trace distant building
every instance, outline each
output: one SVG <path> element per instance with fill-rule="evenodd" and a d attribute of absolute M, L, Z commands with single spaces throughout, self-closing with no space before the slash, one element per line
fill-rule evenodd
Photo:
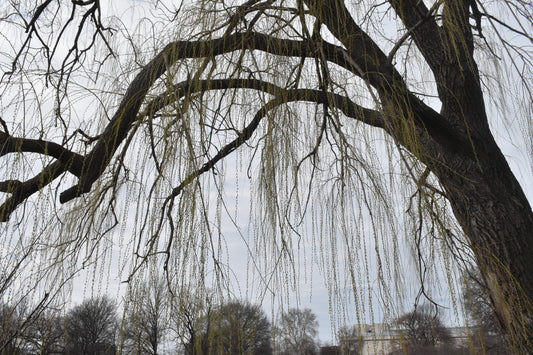
<path fill-rule="evenodd" d="M 390 327 L 390 325 L 381 323 L 376 324 L 358 324 L 354 325 L 349 336 L 342 337 L 340 340 L 340 344 L 341 354 L 346 355 L 353 355 L 360 354 L 364 355 L 375 354 L 387 354 L 396 349 L 394 347 L 402 337 L 397 330 Z"/>
<path fill-rule="evenodd" d="M 351 334 L 340 338 L 340 354 L 345 355 L 375 355 L 388 354 L 402 349 L 402 344 L 405 338 L 402 333 L 402 330 L 383 323 L 375 324 L 356 324 L 351 329 Z M 454 327 L 449 328 L 455 346 L 467 346 L 471 340 L 471 332 L 468 327 Z"/>

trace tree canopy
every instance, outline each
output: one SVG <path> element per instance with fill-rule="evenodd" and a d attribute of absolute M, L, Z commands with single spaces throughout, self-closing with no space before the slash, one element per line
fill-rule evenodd
<path fill-rule="evenodd" d="M 422 306 L 399 317 L 396 322 L 402 331 L 409 349 L 408 353 L 424 353 L 430 349 L 445 345 L 452 342 L 452 337 L 450 331 L 443 325 L 441 320 L 437 314 L 427 304 Z"/>
<path fill-rule="evenodd" d="M 65 322 L 66 342 L 66 353 L 89 355 L 104 354 L 113 354 L 117 352 L 115 341 L 118 331 L 116 307 L 113 301 L 106 297 L 100 297 L 87 300 L 73 308 L 69 313 Z"/>
<path fill-rule="evenodd" d="M 201 281 L 210 274 L 219 288 L 228 287 L 230 270 L 224 260 L 226 224 L 236 224 L 264 293 L 298 283 L 300 259 L 312 255 L 326 276 L 332 298 L 340 294 L 341 278 L 350 283 L 358 312 L 365 312 L 366 299 L 359 296 L 376 279 L 385 311 L 393 314 L 404 277 L 402 238 L 411 244 L 420 282 L 419 297 L 433 298 L 427 287 L 436 260 L 443 261 L 451 289 L 457 281 L 452 272 L 458 263 L 476 261 L 499 323 L 516 351 L 533 351 L 533 242 L 533 214 L 529 201 L 495 139 L 507 129 L 525 156 L 531 152 L 532 4 L 521 1 L 486 3 L 474 0 L 355 2 L 342 0 L 141 2 L 106 5 L 97 0 L 64 2 L 44 0 L 40 3 L 11 2 L 1 5 L 0 28 L 4 43 L 1 48 L 0 153 L 2 168 L 0 218 L 2 224 L 2 290 L 18 286 L 27 278 L 45 285 L 35 292 L 57 295 L 76 271 L 91 265 L 98 273 L 116 248 L 128 281 L 147 264 L 157 263 L 176 286 L 183 279 Z M 252 221 L 247 238 L 238 224 L 238 197 L 243 180 L 251 185 L 250 206 Z M 300 241 L 309 241 L 311 252 L 301 252 Z M 339 274 L 339 263 L 345 267 L 346 275 Z M 515 135 L 514 124 L 524 135 Z"/>
<path fill-rule="evenodd" d="M 294 354 L 313 355 L 318 353 L 319 344 L 318 343 L 318 322 L 314 313 L 308 308 L 302 309 L 294 308 L 290 308 L 282 313 L 280 321 L 274 328 L 277 348 L 279 348 L 279 353 L 283 355 Z"/>

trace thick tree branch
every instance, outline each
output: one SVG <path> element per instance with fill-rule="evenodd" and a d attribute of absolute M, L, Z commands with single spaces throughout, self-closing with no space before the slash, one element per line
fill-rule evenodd
<path fill-rule="evenodd" d="M 382 105 L 391 107 L 384 107 L 389 123 L 387 131 L 406 146 L 413 142 L 408 142 L 403 139 L 406 124 L 414 123 L 418 130 L 419 134 L 428 136 L 431 140 L 441 145 L 451 145 L 459 150 L 464 148 L 466 152 L 471 152 L 468 137 L 453 129 L 442 116 L 424 103 L 409 91 L 403 78 L 390 62 L 385 54 L 369 35 L 358 26 L 342 0 L 334 0 L 326 2 L 315 0 L 305 0 L 305 4 L 309 7 L 311 13 L 315 18 L 326 26 L 329 30 L 346 48 L 332 48 L 328 45 L 323 46 L 328 60 L 348 68 L 354 73 L 359 75 L 377 90 Z M 340 60 L 331 54 L 332 50 L 338 52 L 345 60 Z"/>
<path fill-rule="evenodd" d="M 434 73 L 438 72 L 438 68 L 442 63 L 444 53 L 443 48 L 444 46 L 438 26 L 433 16 L 435 10 L 440 6 L 441 2 L 437 1 L 431 9 L 427 8 L 423 1 L 413 0 L 389 0 L 396 13 L 400 18 L 416 44 L 428 64 Z"/>
<path fill-rule="evenodd" d="M 356 104 L 347 97 L 338 94 L 326 92 L 322 90 L 308 89 L 304 88 L 298 89 L 287 89 L 271 83 L 257 79 L 244 79 L 223 79 L 201 80 L 196 83 L 185 81 L 176 85 L 170 90 L 161 94 L 147 105 L 147 109 L 143 112 L 147 115 L 153 114 L 179 99 L 190 93 L 229 89 L 248 89 L 260 91 L 273 95 L 282 103 L 301 101 L 314 102 L 318 104 L 326 104 L 332 109 L 337 109 L 343 112 L 347 116 L 361 121 L 372 126 L 385 129 L 386 125 L 383 116 L 379 111 L 366 108 Z"/>
<path fill-rule="evenodd" d="M 11 214 L 21 203 L 33 194 L 41 189 L 50 183 L 62 174 L 68 170 L 60 161 L 56 161 L 47 166 L 36 176 L 26 181 L 22 182 L 15 180 L 11 180 L 0 182 L 0 191 L 11 193 L 11 195 L 0 207 L 0 222 L 4 222 L 8 221 Z"/>
<path fill-rule="evenodd" d="M 109 163 L 116 150 L 126 137 L 130 127 L 134 121 L 148 91 L 159 77 L 165 72 L 167 68 L 182 59 L 191 58 L 212 57 L 237 50 L 258 50 L 273 54 L 299 57 L 312 56 L 313 45 L 307 41 L 285 40 L 266 35 L 250 32 L 245 33 L 238 33 L 213 40 L 199 41 L 177 41 L 169 44 L 153 59 L 145 66 L 132 82 L 124 96 L 118 109 L 93 149 L 86 157 L 84 167 L 78 184 L 68 189 L 60 194 L 60 202 L 65 203 L 89 191 L 92 185 L 98 178 Z M 336 47 L 328 45 L 328 59 L 341 65 L 350 67 L 342 58 Z"/>
<path fill-rule="evenodd" d="M 356 24 L 353 18 L 342 0 L 334 0 L 326 2 L 315 0 L 305 0 L 305 4 L 309 7 L 311 13 L 319 22 L 324 24 L 333 35 L 345 46 L 346 50 L 358 69 L 360 75 L 379 91 L 384 92 L 390 92 L 399 88 L 405 88 L 405 83 L 402 77 L 387 60 L 387 57 L 371 37 Z"/>
<path fill-rule="evenodd" d="M 81 163 L 81 157 L 50 143 L 44 145 L 27 140 L 24 144 L 41 153 L 45 152 L 59 159 L 60 165 L 54 164 L 46 168 L 39 184 L 35 185 L 41 188 L 67 169 L 59 167 L 66 163 L 69 170 L 79 177 L 78 183 L 60 194 L 60 202 L 65 203 L 91 190 L 93 184 L 101 175 L 111 160 L 118 147 L 124 140 L 133 124 L 139 117 L 138 113 L 148 91 L 167 69 L 180 60 L 191 58 L 211 58 L 226 53 L 238 50 L 257 50 L 272 54 L 299 58 L 315 56 L 316 44 L 308 40 L 297 41 L 281 39 L 262 34 L 249 32 L 234 34 L 211 40 L 189 41 L 177 41 L 169 44 L 147 64 L 142 69 L 129 86 L 116 112 L 102 134 L 100 134 L 92 151 L 85 156 Z M 208 82 L 181 84 L 182 96 L 187 92 L 213 90 L 218 85 L 222 88 L 248 88 L 271 92 L 276 96 L 285 95 L 293 101 L 301 100 L 325 103 L 344 112 L 347 116 L 356 118 L 374 126 L 385 128 L 384 119 L 374 111 L 361 108 L 346 98 L 336 94 L 328 94 L 308 89 L 286 90 L 258 81 L 236 79 L 223 81 L 212 80 Z M 353 73 L 367 78 L 370 84 L 382 91 L 391 89 L 385 73 L 393 73 L 387 77 L 394 79 L 390 84 L 404 88 L 403 92 L 408 97 L 401 100 L 417 103 L 414 108 L 420 113 L 417 117 L 426 125 L 425 129 L 431 132 L 438 114 L 407 91 L 401 77 L 392 69 L 373 67 L 364 57 L 358 56 L 354 63 L 353 57 L 347 57 L 344 49 L 326 42 L 320 43 L 327 60 L 349 70 Z M 381 59 L 376 63 L 381 65 L 386 58 L 383 53 L 379 54 L 376 48 L 371 50 Z M 362 71 L 358 61 L 366 64 L 366 71 Z M 441 122 L 437 125 L 440 129 L 445 124 Z M 448 131 L 439 129 L 440 135 Z M 365 45 L 370 46 L 367 40 L 363 39 Z"/>
<path fill-rule="evenodd" d="M 9 153 L 37 153 L 50 156 L 61 162 L 69 172 L 79 177 L 81 174 L 83 163 L 83 156 L 80 155 L 56 143 L 48 141 L 23 138 L 13 137 L 6 133 L 0 131 L 0 157 Z"/>

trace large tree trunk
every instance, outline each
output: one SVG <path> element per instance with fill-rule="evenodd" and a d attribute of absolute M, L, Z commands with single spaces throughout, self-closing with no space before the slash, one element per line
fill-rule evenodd
<path fill-rule="evenodd" d="M 525 195 L 493 137 L 489 127 L 483 96 L 475 64 L 469 63 L 470 70 L 458 72 L 457 68 L 443 72 L 442 81 L 447 87 L 440 94 L 443 104 L 441 115 L 465 136 L 469 137 L 472 150 L 462 152 L 450 147 L 437 147 L 433 143 L 429 149 L 432 158 L 424 160 L 432 171 L 436 174 L 444 188 L 455 215 L 469 241 L 488 290 L 494 310 L 507 337 L 511 349 L 518 353 L 533 353 L 533 308 L 531 303 L 533 296 L 533 212 Z"/>
<path fill-rule="evenodd" d="M 468 25 L 468 4 L 450 2 L 448 10 L 465 17 L 463 21 L 456 20 L 453 26 L 463 22 L 465 26 L 462 35 L 458 36 L 449 28 L 444 33 L 450 52 L 440 58 L 439 65 L 433 68 L 442 106 L 440 114 L 462 140 L 468 142 L 468 147 L 459 149 L 451 145 L 438 145 L 438 134 L 431 134 L 431 143 L 425 145 L 425 153 L 418 155 L 439 179 L 445 190 L 455 215 L 469 241 L 476 258 L 478 266 L 486 284 L 493 308 L 506 335 L 511 349 L 518 353 L 533 353 L 533 305 L 533 211 L 521 187 L 516 179 L 490 131 L 478 69 L 473 57 L 473 45 L 471 29 Z M 456 10 L 454 6 L 464 6 Z"/>
<path fill-rule="evenodd" d="M 487 141 L 483 148 L 478 150 L 477 161 L 472 161 L 466 165 L 464 161 L 445 168 L 435 169 L 448 197 L 456 217 L 468 239 L 477 259 L 477 264 L 486 283 L 494 310 L 508 339 L 510 346 L 520 353 L 533 352 L 533 325 L 531 321 L 533 309 L 531 302 L 533 298 L 533 214 L 528 201 L 499 149 L 488 132 Z"/>
<path fill-rule="evenodd" d="M 533 353 L 532 299 L 533 294 L 533 213 L 528 201 L 496 143 L 489 128 L 479 73 L 474 58 L 474 44 L 470 18 L 470 2 L 449 0 L 443 6 L 441 24 L 427 18 L 428 10 L 422 2 L 414 0 L 390 1 L 397 14 L 412 32 L 412 38 L 426 60 L 434 76 L 442 107 L 439 115 L 427 107 L 415 96 L 410 94 L 401 76 L 389 63 L 384 54 L 368 35 L 357 26 L 342 1 L 320 2 L 313 0 L 305 0 L 311 13 L 325 24 L 334 36 L 343 43 L 354 62 L 359 63 L 357 70 L 363 72 L 363 76 L 378 92 L 384 113 L 389 116 L 385 130 L 429 168 L 438 178 L 445 190 L 455 215 L 469 241 L 488 289 L 493 307 L 512 348 L 519 353 Z"/>

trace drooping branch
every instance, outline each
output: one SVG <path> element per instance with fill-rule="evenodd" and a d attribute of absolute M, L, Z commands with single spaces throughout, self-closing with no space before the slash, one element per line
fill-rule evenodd
<path fill-rule="evenodd" d="M 60 200 L 63 204 L 91 190 L 92 184 L 96 181 L 108 164 L 119 145 L 126 137 L 130 127 L 137 118 L 137 114 L 148 91 L 159 77 L 165 72 L 167 68 L 182 59 L 193 58 L 212 57 L 237 50 L 257 50 L 279 55 L 299 57 L 312 57 L 313 45 L 308 41 L 285 40 L 266 35 L 253 32 L 239 33 L 212 40 L 200 41 L 178 41 L 169 44 L 153 59 L 143 68 L 130 85 L 118 109 L 93 149 L 86 157 L 84 168 L 78 184 L 61 193 Z M 350 68 L 350 64 L 345 61 L 336 46 L 328 45 L 328 59 Z"/>
<path fill-rule="evenodd" d="M 236 138 L 222 148 L 211 158 L 198 169 L 187 176 L 178 187 L 174 188 L 170 197 L 175 197 L 189 184 L 197 177 L 210 170 L 221 160 L 226 157 L 250 139 L 264 116 L 271 110 L 283 104 L 300 101 L 305 102 L 311 102 L 328 105 L 332 108 L 342 111 L 346 116 L 357 119 L 375 127 L 382 128 L 386 127 L 381 114 L 377 111 L 365 108 L 355 104 L 345 97 L 341 95 L 329 93 L 320 90 L 304 89 L 297 89 L 287 90 L 273 84 L 254 79 L 246 79 L 234 80 L 227 79 L 221 80 L 203 81 L 199 83 L 199 87 L 207 86 L 218 89 L 227 89 L 234 88 L 259 90 L 273 95 L 276 97 L 264 105 L 258 110 L 249 124 L 240 132 Z"/>
<path fill-rule="evenodd" d="M 94 147 L 83 159 L 78 156 L 72 159 L 75 153 L 69 154 L 50 143 L 40 149 L 38 144 L 33 144 L 35 149 L 55 151 L 52 156 L 59 159 L 59 164 L 54 163 L 46 168 L 38 184 L 20 196 L 28 197 L 28 191 L 36 191 L 49 183 L 67 170 L 71 170 L 79 179 L 78 183 L 60 194 L 60 202 L 65 203 L 91 190 L 93 183 L 98 179 L 109 164 L 119 146 L 127 136 L 134 122 L 139 119 L 139 111 L 149 90 L 167 69 L 180 60 L 194 58 L 213 58 L 219 55 L 239 50 L 261 51 L 271 54 L 292 57 L 313 57 L 318 44 L 306 39 L 300 41 L 283 39 L 250 31 L 245 33 L 237 33 L 210 40 L 186 41 L 177 41 L 169 44 L 147 64 L 142 69 L 129 86 L 116 112 L 102 134 L 99 135 Z M 336 94 L 327 94 L 309 89 L 287 90 L 283 91 L 269 84 L 238 79 L 229 79 L 225 81 L 212 80 L 201 83 L 182 84 L 182 95 L 196 91 L 214 90 L 218 84 L 222 88 L 253 88 L 267 92 L 271 91 L 276 96 L 285 95 L 293 101 L 298 100 L 313 101 L 319 103 L 325 103 L 344 112 L 347 116 L 354 117 L 374 126 L 386 128 L 382 115 L 358 107 L 346 98 Z M 327 60 L 344 68 L 355 74 L 367 79 L 370 85 L 383 89 L 382 82 L 388 71 L 378 74 L 369 72 L 373 68 L 365 67 L 367 71 L 362 71 L 359 63 L 354 63 L 353 57 L 346 56 L 346 50 L 324 41 L 319 42 Z M 421 131 L 435 132 L 447 139 L 455 139 L 438 114 L 405 89 L 401 101 L 409 103 L 416 119 L 421 125 Z M 406 88 L 403 80 L 394 78 L 400 87 Z M 14 201 L 16 205 L 23 201 L 18 196 Z M 9 214 L 4 213 L 2 218 L 7 219 Z M 70 163 L 63 166 L 65 159 Z M 391 132 L 389 123 L 387 129 Z M 28 140 L 26 144 L 31 145 Z"/>
<path fill-rule="evenodd" d="M 144 114 L 153 114 L 175 101 L 190 94 L 207 91 L 227 89 L 248 89 L 261 91 L 275 96 L 275 101 L 278 105 L 289 102 L 300 101 L 305 101 L 328 105 L 332 108 L 342 111 L 346 116 L 360 120 L 365 123 L 377 127 L 384 128 L 385 124 L 382 116 L 379 112 L 359 106 L 344 96 L 319 90 L 307 89 L 285 89 L 274 84 L 255 79 L 219 79 L 215 80 L 205 80 L 194 83 L 187 81 L 175 85 L 171 91 L 162 94 L 148 104 Z M 3 140 L 1 155 L 13 152 L 35 152 L 52 156 L 58 160 L 45 168 L 42 172 L 32 179 L 22 182 L 15 180 L 0 182 L 0 191 L 11 193 L 12 195 L 0 208 L 0 216 L 2 221 L 6 221 L 19 204 L 65 172 L 69 171 L 79 177 L 84 168 L 87 157 L 81 156 L 55 143 L 38 140 L 15 138 L 0 131 L 0 136 Z M 229 154 L 248 139 L 257 126 L 264 113 L 255 118 L 241 133 L 235 140 L 222 148 L 218 154 L 202 167 L 201 171 L 191 174 L 196 177 L 207 171 L 217 162 Z"/>
<path fill-rule="evenodd" d="M 304 101 L 328 105 L 343 112 L 346 116 L 354 118 L 373 126 L 383 128 L 385 127 L 382 115 L 377 111 L 368 109 L 355 104 L 347 98 L 337 94 L 327 93 L 321 90 L 303 89 L 297 89 L 287 90 L 273 84 L 254 79 L 247 79 L 233 80 L 227 79 L 225 80 L 202 81 L 196 84 L 197 89 L 207 85 L 211 88 L 224 89 L 230 88 L 251 89 L 259 90 L 274 95 L 275 98 L 263 105 L 255 114 L 252 120 L 238 133 L 237 137 L 217 151 L 218 152 L 200 167 L 187 175 L 178 186 L 174 187 L 166 199 L 162 210 L 157 232 L 159 233 L 165 213 L 171 218 L 169 214 L 174 204 L 174 198 L 180 194 L 185 188 L 203 174 L 213 169 L 217 163 L 224 159 L 250 139 L 262 120 L 269 111 L 289 102 Z M 173 233 L 171 232 L 166 251 L 168 256 L 173 242 Z M 167 104 L 165 99 L 164 101 L 154 100 L 153 104 L 155 109 L 159 102 L 164 102 L 163 107 Z"/>

